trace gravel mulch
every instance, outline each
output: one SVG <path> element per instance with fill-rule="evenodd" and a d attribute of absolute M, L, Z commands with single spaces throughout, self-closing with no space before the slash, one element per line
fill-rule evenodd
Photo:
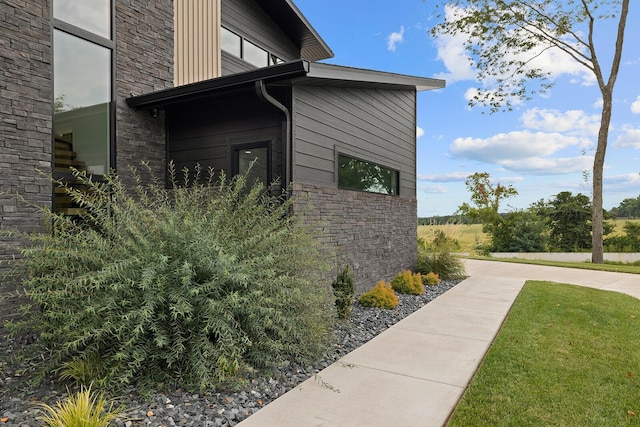
<path fill-rule="evenodd" d="M 364 307 L 355 303 L 349 321 L 338 323 L 335 330 L 338 339 L 332 350 L 327 352 L 322 359 L 309 366 L 291 364 L 269 377 L 260 377 L 250 381 L 240 389 L 228 392 L 214 392 L 192 393 L 176 390 L 169 393 L 158 393 L 145 400 L 133 392 L 120 398 L 118 402 L 126 406 L 129 419 L 118 427 L 158 427 L 162 426 L 227 427 L 234 426 L 280 396 L 371 339 L 389 327 L 455 286 L 460 281 L 442 281 L 439 285 L 427 287 L 425 293 L 419 296 L 400 295 L 400 304 L 395 310 L 384 310 Z M 37 427 L 43 424 L 38 418 L 40 414 L 35 402 L 45 402 L 51 404 L 63 399 L 67 394 L 66 390 L 58 384 L 47 382 L 35 388 L 29 386 L 26 378 L 19 376 L 21 367 L 9 363 L 17 347 L 25 343 L 20 339 L 5 339 L 0 342 L 0 427 Z"/>

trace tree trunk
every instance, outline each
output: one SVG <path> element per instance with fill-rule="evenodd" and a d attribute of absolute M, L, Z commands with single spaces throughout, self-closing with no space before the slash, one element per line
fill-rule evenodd
<path fill-rule="evenodd" d="M 609 131 L 612 113 L 612 105 L 613 91 L 619 70 L 621 60 L 626 22 L 628 14 L 629 0 L 622 0 L 613 60 L 608 82 L 605 85 L 595 50 L 595 46 L 593 42 L 593 18 L 590 25 L 589 42 L 595 74 L 599 84 L 603 98 L 602 116 L 598 135 L 598 139 L 593 168 L 592 223 L 592 263 L 601 265 L 604 261 L 603 246 L 603 171 Z"/>
<path fill-rule="evenodd" d="M 608 135 L 612 112 L 612 93 L 607 87 L 602 91 L 603 95 L 603 105 L 597 145 L 593 167 L 592 222 L 592 263 L 601 265 L 604 261 L 603 246 L 603 228 L 604 224 L 603 205 L 603 177 L 604 163 L 608 139 Z"/>

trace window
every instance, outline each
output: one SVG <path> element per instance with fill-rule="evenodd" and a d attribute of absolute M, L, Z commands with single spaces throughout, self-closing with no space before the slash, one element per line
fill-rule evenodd
<path fill-rule="evenodd" d="M 392 195 L 399 195 L 399 171 L 384 167 L 377 164 L 361 160 L 341 154 L 339 154 L 338 177 L 338 187 L 345 189 L 355 190 Z"/>
<path fill-rule="evenodd" d="M 248 62 L 257 67 L 265 67 L 269 65 L 269 53 L 263 49 L 252 43 L 246 40 L 243 40 L 243 58 Z"/>
<path fill-rule="evenodd" d="M 259 68 L 284 63 L 285 60 L 249 41 L 224 27 L 221 27 L 220 39 L 221 45 L 221 49 L 235 56 L 243 59 L 249 63 Z"/>
<path fill-rule="evenodd" d="M 235 146 L 233 150 L 233 174 L 246 174 L 248 186 L 252 186 L 256 179 L 267 187 L 271 184 L 272 179 L 270 145 L 267 141 Z"/>
<path fill-rule="evenodd" d="M 54 0 L 53 5 L 53 16 L 57 19 L 83 29 L 107 39 L 111 39 L 111 22 L 110 0 Z"/>
<path fill-rule="evenodd" d="M 240 36 L 234 33 L 223 27 L 221 27 L 221 48 L 226 51 L 240 58 L 242 55 L 241 46 L 242 48 L 242 40 Z"/>
<path fill-rule="evenodd" d="M 111 141 L 113 137 L 113 119 L 112 108 L 113 92 L 112 81 L 113 59 L 112 22 L 112 5 L 110 0 L 53 0 L 54 31 L 53 36 L 54 103 L 53 107 L 54 161 L 54 175 L 69 175 L 71 167 L 99 175 L 107 174 L 111 166 Z"/>
<path fill-rule="evenodd" d="M 111 55 L 110 50 L 58 30 L 54 30 L 54 48 L 55 52 L 54 69 L 54 126 L 56 171 L 63 172 L 71 166 L 80 169 L 85 169 L 90 173 L 103 175 L 108 171 L 110 152 L 110 117 L 111 83 L 110 73 Z"/>
<path fill-rule="evenodd" d="M 67 181 L 69 185 L 76 186 L 71 177 L 72 167 L 99 176 L 106 174 L 113 165 L 112 141 L 114 132 L 113 73 L 114 56 L 113 27 L 113 2 L 109 0 L 52 0 L 53 24 L 53 142 L 53 173 L 55 178 Z M 82 210 L 67 196 L 56 189 L 53 202 L 56 211 L 74 215 Z"/>

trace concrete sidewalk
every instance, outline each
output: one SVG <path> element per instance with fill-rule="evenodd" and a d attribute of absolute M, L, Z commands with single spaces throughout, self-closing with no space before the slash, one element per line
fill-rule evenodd
<path fill-rule="evenodd" d="M 459 400 L 498 331 L 504 319 L 527 279 L 547 280 L 621 292 L 640 298 L 640 276 L 627 274 L 488 261 L 465 260 L 465 265 L 469 278 L 343 358 L 268 405 L 238 425 L 242 427 L 289 427 L 322 426 L 327 427 L 386 426 L 403 427 L 442 426 Z"/>

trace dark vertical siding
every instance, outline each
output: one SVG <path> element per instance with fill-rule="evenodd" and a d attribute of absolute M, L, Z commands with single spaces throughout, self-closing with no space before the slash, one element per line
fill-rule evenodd
<path fill-rule="evenodd" d="M 340 152 L 395 169 L 400 170 L 400 196 L 416 198 L 416 95 L 414 91 L 384 90 L 355 88 L 303 87 L 294 87 L 294 180 L 308 183 L 337 186 L 336 167 L 336 153 Z"/>
<path fill-rule="evenodd" d="M 196 164 L 230 172 L 231 168 L 232 148 L 236 145 L 254 142 L 270 141 L 272 153 L 272 169 L 274 178 L 281 175 L 281 163 L 282 117 L 279 112 L 257 98 L 255 94 L 249 93 L 224 99 L 204 100 L 198 103 L 169 109 L 167 115 L 168 159 L 173 161 L 178 171 L 185 167 L 193 170 Z"/>
<path fill-rule="evenodd" d="M 221 24 L 225 27 L 270 52 L 287 61 L 300 59 L 300 49 L 281 31 L 279 27 L 263 10 L 254 0 L 221 0 Z M 244 71 L 255 67 L 239 59 L 233 60 L 228 57 L 232 55 L 222 55 L 222 74 L 225 75 L 233 72 Z M 239 70 L 237 61 L 244 63 L 245 69 Z"/>

